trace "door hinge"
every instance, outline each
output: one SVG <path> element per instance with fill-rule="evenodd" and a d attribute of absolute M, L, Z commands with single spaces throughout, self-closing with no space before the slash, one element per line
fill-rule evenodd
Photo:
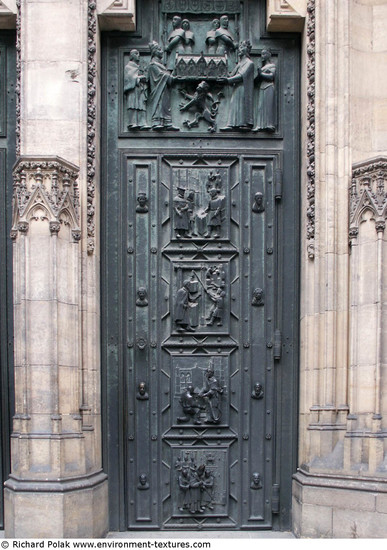
<path fill-rule="evenodd" d="M 278 169 L 276 170 L 275 171 L 275 200 L 281 201 L 282 197 L 283 175 L 283 174 L 282 170 Z"/>
<path fill-rule="evenodd" d="M 273 353 L 274 359 L 278 361 L 279 360 L 281 359 L 282 341 L 282 335 L 281 330 L 277 329 L 274 334 L 274 346 Z"/>
<path fill-rule="evenodd" d="M 272 489 L 272 513 L 275 514 L 279 514 L 280 512 L 280 485 L 278 484 L 273 484 Z"/>

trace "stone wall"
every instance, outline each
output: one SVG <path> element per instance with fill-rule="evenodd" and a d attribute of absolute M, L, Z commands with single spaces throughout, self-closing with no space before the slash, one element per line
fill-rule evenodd
<path fill-rule="evenodd" d="M 316 30 L 316 146 L 314 259 L 302 261 L 302 287 L 300 415 L 300 469 L 294 477 L 293 511 L 294 529 L 297 536 L 328 537 L 385 537 L 387 533 L 386 499 L 387 495 L 386 441 L 386 396 L 387 385 L 385 349 L 385 268 L 386 169 L 384 120 L 387 104 L 383 90 L 387 63 L 384 27 L 387 15 L 385 3 L 377 0 L 343 0 L 337 2 L 315 1 Z"/>

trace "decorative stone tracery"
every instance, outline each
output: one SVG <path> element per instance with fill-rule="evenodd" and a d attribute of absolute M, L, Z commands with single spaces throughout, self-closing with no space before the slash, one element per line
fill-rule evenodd
<path fill-rule="evenodd" d="M 387 213 L 387 157 L 379 157 L 353 166 L 351 186 L 349 192 L 350 218 L 350 226 L 349 231 L 350 243 L 358 236 L 359 226 L 363 219 L 364 214 L 367 210 L 371 211 L 375 221 L 375 227 L 378 232 L 384 230 Z"/>
<path fill-rule="evenodd" d="M 16 240 L 19 233 L 27 233 L 30 222 L 39 220 L 48 220 L 51 234 L 58 234 L 62 225 L 70 226 L 73 242 L 79 242 L 81 235 L 79 220 L 79 190 L 77 181 L 79 169 L 75 166 L 59 158 L 36 159 L 29 157 L 25 157 L 18 161 L 14 171 L 14 201 L 13 224 L 11 232 L 11 239 Z"/>

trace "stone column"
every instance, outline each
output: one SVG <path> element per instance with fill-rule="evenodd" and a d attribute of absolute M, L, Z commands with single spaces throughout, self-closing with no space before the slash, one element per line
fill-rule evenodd
<path fill-rule="evenodd" d="M 97 69 L 95 61 L 96 5 L 90 0 L 25 0 L 19 4 L 18 25 L 19 116 L 20 156 L 15 168 L 13 241 L 14 245 L 15 356 L 15 414 L 12 441 L 12 471 L 5 489 L 5 528 L 7 537 L 101 537 L 106 533 L 108 525 L 106 476 L 102 470 L 100 401 L 99 282 L 98 194 L 96 164 L 97 149 L 95 130 L 98 126 L 97 89 L 94 81 Z"/>
<path fill-rule="evenodd" d="M 345 442 L 344 467 L 348 470 L 357 470 L 368 476 L 382 475 L 387 473 L 387 456 L 384 460 L 387 440 L 386 431 L 387 398 L 385 390 L 387 386 L 386 369 L 386 354 L 383 349 L 386 337 L 385 320 L 387 312 L 385 291 L 387 280 L 385 272 L 387 245 L 385 236 L 387 193 L 387 157 L 380 157 L 353 165 L 352 183 L 350 189 L 350 198 L 351 292 L 351 322 L 350 341 L 351 349 L 349 383 L 350 413 L 347 418 L 347 430 Z"/>

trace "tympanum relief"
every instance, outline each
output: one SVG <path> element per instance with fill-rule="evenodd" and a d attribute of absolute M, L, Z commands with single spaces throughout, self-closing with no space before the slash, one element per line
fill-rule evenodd
<path fill-rule="evenodd" d="M 214 5 L 209 9 L 205 2 L 175 4 L 180 6 L 180 11 L 173 12 L 165 1 L 162 5 L 163 21 L 159 33 L 149 45 L 140 50 L 134 49 L 124 54 L 123 69 L 123 131 L 153 130 L 158 131 L 181 131 L 188 132 L 194 128 L 212 133 L 220 131 L 241 132 L 265 132 L 272 133 L 277 130 L 277 99 L 276 95 L 277 59 L 269 49 L 254 50 L 249 38 L 242 35 L 240 24 L 241 2 L 227 3 L 230 11 L 216 14 Z M 194 118 L 184 116 L 189 110 Z M 186 101 L 181 102 L 181 94 Z"/>

